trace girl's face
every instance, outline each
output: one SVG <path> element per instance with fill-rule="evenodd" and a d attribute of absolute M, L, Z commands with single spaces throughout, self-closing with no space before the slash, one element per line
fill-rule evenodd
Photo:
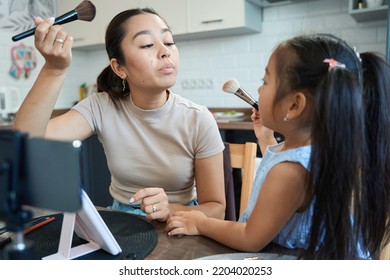
<path fill-rule="evenodd" d="M 130 87 L 130 91 L 136 91 L 140 89 L 152 91 L 154 90 L 158 91 L 165 90 L 175 85 L 179 63 L 179 52 L 173 40 L 173 37 L 167 26 L 163 20 L 155 15 L 147 13 L 135 16 L 131 18 L 125 23 L 127 32 L 121 44 L 125 59 L 125 65 L 122 66 L 126 74 Z"/>
<path fill-rule="evenodd" d="M 258 99 L 259 107 L 259 111 L 263 125 L 269 128 L 274 129 L 275 119 L 276 116 L 274 110 L 273 102 L 276 95 L 276 83 L 275 70 L 276 72 L 275 65 L 275 58 L 272 54 L 265 69 L 265 74 L 263 78 L 263 84 L 258 88 L 258 92 L 259 96 Z"/>

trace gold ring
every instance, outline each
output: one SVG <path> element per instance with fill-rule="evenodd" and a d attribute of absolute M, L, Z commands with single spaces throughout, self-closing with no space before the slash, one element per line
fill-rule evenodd
<path fill-rule="evenodd" d="M 152 211 L 155 212 L 157 211 L 157 209 L 156 205 L 153 204 L 152 207 Z"/>
<path fill-rule="evenodd" d="M 56 42 L 60 44 L 64 44 L 64 39 L 62 39 L 56 38 L 55 41 Z"/>

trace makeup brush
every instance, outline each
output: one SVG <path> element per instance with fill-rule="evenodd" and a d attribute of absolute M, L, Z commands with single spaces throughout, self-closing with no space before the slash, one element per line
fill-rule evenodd
<path fill-rule="evenodd" d="M 242 88 L 240 86 L 237 80 L 233 78 L 231 78 L 224 83 L 223 87 L 223 91 L 229 93 L 233 94 L 237 96 L 249 104 L 253 107 L 258 110 L 258 105 L 257 101 L 253 98 Z"/>
<path fill-rule="evenodd" d="M 96 14 L 96 9 L 92 2 L 84 0 L 73 10 L 66 13 L 56 18 L 55 19 L 53 25 L 59 25 L 71 22 L 77 20 L 88 21 L 92 21 L 94 18 Z M 35 28 L 28 30 L 12 37 L 12 41 L 17 41 L 23 39 L 32 35 L 35 33 Z"/>

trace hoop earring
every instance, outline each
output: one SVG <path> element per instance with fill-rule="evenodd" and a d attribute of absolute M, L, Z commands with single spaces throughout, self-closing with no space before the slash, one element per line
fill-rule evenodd
<path fill-rule="evenodd" d="M 126 88 L 126 80 L 124 79 L 122 79 L 122 84 L 123 88 L 122 86 L 122 91 L 124 92 Z"/>

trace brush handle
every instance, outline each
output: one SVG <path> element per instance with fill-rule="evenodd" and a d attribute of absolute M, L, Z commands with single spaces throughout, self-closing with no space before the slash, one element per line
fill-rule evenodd
<path fill-rule="evenodd" d="M 59 25 L 74 21 L 78 19 L 77 12 L 74 10 L 71 11 L 66 13 L 60 16 L 55 19 L 53 25 Z M 32 29 L 25 31 L 19 34 L 12 37 L 12 40 L 15 42 L 28 37 L 34 35 L 36 28 L 32 28 Z"/>
<path fill-rule="evenodd" d="M 258 105 L 257 101 L 244 90 L 245 89 L 239 88 L 234 94 L 238 97 L 240 98 L 249 104 L 257 110 L 258 110 Z"/>

